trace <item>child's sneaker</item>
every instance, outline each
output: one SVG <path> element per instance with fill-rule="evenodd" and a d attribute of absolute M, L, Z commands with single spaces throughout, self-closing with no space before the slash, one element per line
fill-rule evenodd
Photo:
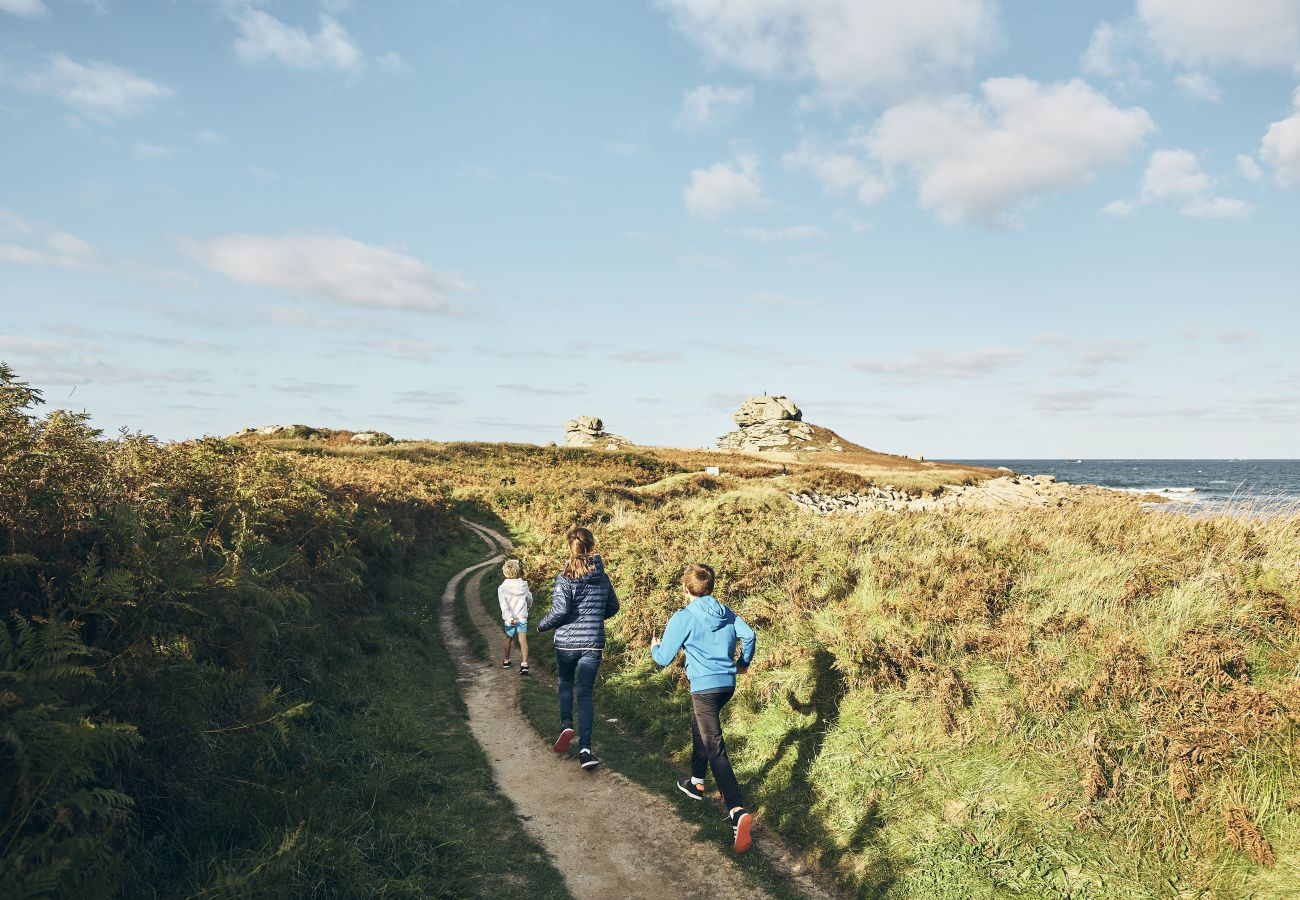
<path fill-rule="evenodd" d="M 566 753 L 572 740 L 576 735 L 574 729 L 569 725 L 565 725 L 554 743 L 552 748 L 555 753 L 560 754 Z"/>
<path fill-rule="evenodd" d="M 689 776 L 681 779 L 676 782 L 678 788 L 689 797 L 696 800 L 703 800 L 705 793 L 703 785 L 694 783 Z"/>
<path fill-rule="evenodd" d="M 599 760 L 594 756 L 590 750 L 585 748 L 579 751 L 579 759 L 581 768 L 588 771 L 592 770 L 599 765 Z"/>
<path fill-rule="evenodd" d="M 505 669 L 511 668 L 511 660 L 507 659 L 503 661 L 502 667 Z"/>
<path fill-rule="evenodd" d="M 529 671 L 528 663 L 521 663 L 519 671 L 521 675 L 528 675 Z"/>
<path fill-rule="evenodd" d="M 734 838 L 733 849 L 738 854 L 746 852 L 752 845 L 751 831 L 753 822 L 752 815 L 742 808 L 728 814 L 728 818 L 732 824 Z"/>

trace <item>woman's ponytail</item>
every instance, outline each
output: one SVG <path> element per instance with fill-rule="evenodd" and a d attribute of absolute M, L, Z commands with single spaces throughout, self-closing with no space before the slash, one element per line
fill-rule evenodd
<path fill-rule="evenodd" d="M 567 537 L 569 556 L 562 572 L 567 578 L 576 579 L 586 576 L 595 568 L 591 560 L 595 546 L 595 539 L 591 531 L 584 527 L 575 527 L 569 531 Z"/>

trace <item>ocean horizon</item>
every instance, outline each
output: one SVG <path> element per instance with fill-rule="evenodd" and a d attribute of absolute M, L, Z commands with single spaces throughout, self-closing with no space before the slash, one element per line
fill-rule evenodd
<path fill-rule="evenodd" d="M 1091 484 L 1119 490 L 1159 494 L 1172 502 L 1192 504 L 1221 503 L 1270 504 L 1300 501 L 1300 459 L 1169 459 L 1147 458 L 1113 459 L 1085 459 L 966 458 L 941 461 L 994 467 L 1003 466 L 1025 474 L 1045 474 L 1073 484 Z"/>

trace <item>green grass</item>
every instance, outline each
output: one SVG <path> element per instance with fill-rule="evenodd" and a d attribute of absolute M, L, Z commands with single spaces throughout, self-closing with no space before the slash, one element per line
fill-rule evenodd
<path fill-rule="evenodd" d="M 272 786 L 281 827 L 268 824 L 256 849 L 232 852 L 219 863 L 210 864 L 203 883 L 192 886 L 194 896 L 375 897 L 568 898 L 562 877 L 538 844 L 522 828 L 509 801 L 494 786 L 488 760 L 468 730 L 467 713 L 457 691 L 454 670 L 439 633 L 438 606 L 447 578 L 483 556 L 482 544 L 476 539 L 463 541 L 450 553 L 422 564 L 412 576 L 392 578 L 387 592 L 391 599 L 370 615 L 352 622 L 309 716 L 309 732 L 298 746 L 299 764 Z"/>

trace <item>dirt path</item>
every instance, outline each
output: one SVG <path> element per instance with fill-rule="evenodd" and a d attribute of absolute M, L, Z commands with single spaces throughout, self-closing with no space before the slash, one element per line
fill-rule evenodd
<path fill-rule="evenodd" d="M 520 674 L 514 669 L 507 671 L 474 657 L 453 622 L 453 603 L 459 586 L 465 578 L 469 610 L 481 629 L 489 624 L 492 648 L 497 650 L 495 622 L 490 624 L 477 598 L 481 579 L 498 564 L 509 541 L 493 531 L 470 525 L 497 555 L 454 576 L 445 589 L 441 611 L 442 633 L 459 671 L 458 681 L 469 712 L 471 731 L 491 759 L 495 782 L 513 802 L 526 829 L 547 849 L 565 878 L 568 889 L 579 900 L 622 897 L 674 900 L 678 898 L 763 898 L 771 896 L 735 865 L 723 849 L 691 840 L 695 828 L 679 819 L 672 805 L 611 770 L 584 773 L 572 759 L 556 756 L 523 717 L 518 700 Z"/>

